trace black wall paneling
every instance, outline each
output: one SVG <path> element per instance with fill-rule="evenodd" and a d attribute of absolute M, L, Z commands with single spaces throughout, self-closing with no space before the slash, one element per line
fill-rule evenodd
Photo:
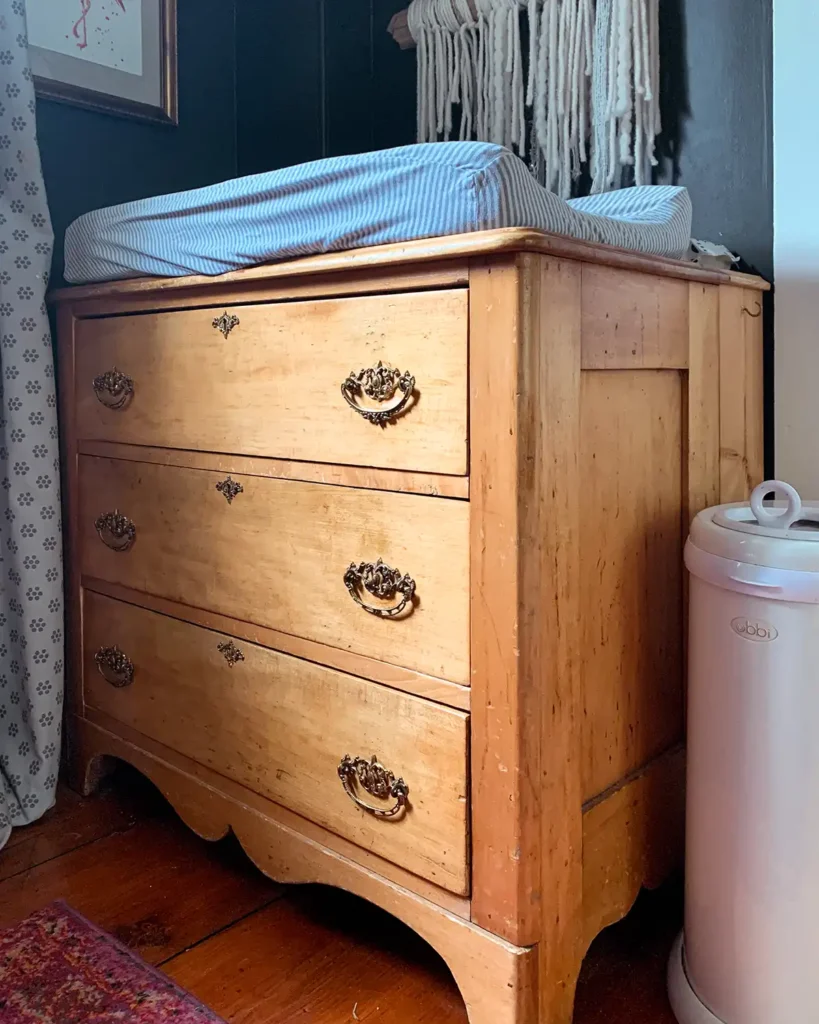
<path fill-rule="evenodd" d="M 415 51 L 401 51 L 385 30 L 392 15 L 407 4 L 404 0 L 179 0 L 180 125 L 174 129 L 40 101 L 38 115 L 41 149 L 53 221 L 59 240 L 70 219 L 89 209 L 328 156 L 408 144 L 415 139 Z M 728 245 L 766 276 L 772 273 L 772 156 L 770 99 L 772 83 L 772 0 L 661 0 L 664 134 L 658 180 L 684 183 L 693 195 L 695 235 Z"/>
<path fill-rule="evenodd" d="M 324 112 L 325 94 L 323 48 L 323 0 L 236 0 L 237 103 L 236 108 L 239 174 L 250 174 L 320 158 L 324 151 Z M 336 0 L 338 6 L 345 7 L 348 0 Z"/>
<path fill-rule="evenodd" d="M 50 101 L 38 100 L 38 133 L 44 175 L 55 236 L 53 283 L 60 283 L 62 272 L 62 246 L 65 229 L 74 218 L 90 210 L 148 196 L 194 188 L 237 175 L 234 0 L 178 0 L 179 126 L 160 125 L 102 113 Z"/>
<path fill-rule="evenodd" d="M 406 0 L 303 0 L 295 6 L 290 0 L 237 0 L 239 25 L 239 90 L 240 172 L 246 173 L 307 159 L 407 144 L 415 140 L 415 51 L 401 51 L 385 30 L 393 13 L 406 6 Z M 767 277 L 772 274 L 772 161 L 770 100 L 772 76 L 772 0 L 660 0 L 664 125 L 658 181 L 686 184 L 693 198 L 695 234 L 735 249 Z"/>
<path fill-rule="evenodd" d="M 414 50 L 400 50 L 386 30 L 392 15 L 407 5 L 395 0 L 373 0 L 374 43 L 373 48 L 374 83 L 373 119 L 375 144 L 377 148 L 388 148 L 407 144 L 416 141 L 416 63 Z"/>
<path fill-rule="evenodd" d="M 339 155 L 368 151 L 376 148 L 373 127 L 374 72 L 373 55 L 374 18 L 371 0 L 346 0 L 342 3 L 330 1 L 324 5 L 323 68 L 325 86 L 324 125 L 324 151 L 326 155 Z"/>
<path fill-rule="evenodd" d="M 662 109 L 664 132 L 660 147 L 664 157 L 659 180 L 688 186 L 694 206 L 694 235 L 727 245 L 770 280 L 773 272 L 772 96 L 772 0 L 660 0 L 663 83 Z"/>
<path fill-rule="evenodd" d="M 391 15 L 406 5 L 406 0 L 301 0 L 296 6 L 289 0 L 237 0 L 237 113 L 240 173 L 252 173 L 328 156 L 360 152 L 412 143 L 415 133 L 415 51 L 400 51 L 386 31 Z"/>

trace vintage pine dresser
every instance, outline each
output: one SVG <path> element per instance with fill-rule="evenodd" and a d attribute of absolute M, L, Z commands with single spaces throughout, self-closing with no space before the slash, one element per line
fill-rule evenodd
<path fill-rule="evenodd" d="M 77 785 L 89 791 L 113 757 L 130 762 L 152 779 L 195 831 L 214 840 L 232 829 L 256 865 L 277 880 L 338 885 L 378 904 L 413 927 L 444 956 L 464 996 L 472 1024 L 569 1024 L 578 968 L 592 937 L 627 911 L 642 885 L 656 885 L 679 859 L 682 815 L 684 585 L 681 550 L 690 517 L 709 504 L 743 498 L 762 474 L 762 281 L 513 228 L 324 256 L 210 278 L 144 279 L 56 292 L 68 534 L 70 623 L 69 754 Z"/>

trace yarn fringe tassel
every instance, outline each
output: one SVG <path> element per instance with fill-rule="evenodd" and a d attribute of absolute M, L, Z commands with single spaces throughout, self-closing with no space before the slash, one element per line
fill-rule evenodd
<path fill-rule="evenodd" d="M 418 142 L 472 138 L 497 143 L 513 149 L 529 163 L 540 182 L 563 197 L 568 199 L 583 168 L 589 166 L 593 192 L 608 191 L 627 183 L 644 184 L 651 180 L 651 167 L 656 166 L 655 141 L 661 129 L 659 98 L 659 0 L 521 0 L 413 0 L 408 10 L 408 27 L 417 44 Z"/>

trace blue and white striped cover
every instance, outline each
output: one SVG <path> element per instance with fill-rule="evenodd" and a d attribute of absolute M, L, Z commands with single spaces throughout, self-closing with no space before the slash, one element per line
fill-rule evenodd
<path fill-rule="evenodd" d="M 68 227 L 65 248 L 65 279 L 74 283 L 111 280 L 144 275 L 179 276 L 194 274 L 212 275 L 277 260 L 421 238 L 508 227 L 526 227 L 658 255 L 684 257 L 689 247 L 692 209 L 686 189 L 675 187 L 641 187 L 565 202 L 536 183 L 521 160 L 503 147 L 477 142 L 420 145 L 328 159 L 233 180 L 187 192 L 146 199 L 87 213 Z"/>

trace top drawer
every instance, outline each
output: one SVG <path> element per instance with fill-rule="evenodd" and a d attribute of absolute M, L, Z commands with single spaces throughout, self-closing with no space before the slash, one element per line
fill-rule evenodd
<path fill-rule="evenodd" d="M 82 320 L 76 323 L 76 390 L 78 439 L 85 439 L 461 475 L 467 472 L 467 291 L 443 291 L 262 305 L 222 307 Z M 408 398 L 406 378 L 392 394 L 375 394 L 384 377 L 363 379 L 375 397 L 348 388 L 349 401 L 363 409 L 384 410 L 406 403 L 386 427 L 365 418 L 345 400 L 341 385 L 351 376 L 382 363 L 414 376 L 415 386 Z M 133 381 L 133 391 L 124 403 L 94 379 L 115 368 Z"/>

